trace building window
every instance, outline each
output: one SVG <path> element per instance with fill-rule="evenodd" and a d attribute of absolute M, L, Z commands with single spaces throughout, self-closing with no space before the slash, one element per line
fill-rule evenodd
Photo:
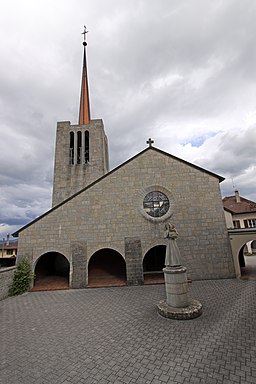
<path fill-rule="evenodd" d="M 87 163 L 89 162 L 89 132 L 87 131 L 85 131 L 84 136 L 84 162 Z"/>
<path fill-rule="evenodd" d="M 143 201 L 143 207 L 145 211 L 149 216 L 156 217 L 160 217 L 167 213 L 170 205 L 168 197 L 163 193 L 158 191 L 153 191 L 148 193 L 145 197 Z"/>
<path fill-rule="evenodd" d="M 81 164 L 82 156 L 82 133 L 83 132 L 79 131 L 77 133 L 77 164 Z"/>
<path fill-rule="evenodd" d="M 244 224 L 245 228 L 252 228 L 256 227 L 256 219 L 246 219 L 245 221 L 244 219 Z"/>
<path fill-rule="evenodd" d="M 238 220 L 234 220 L 233 223 L 234 228 L 236 229 L 240 229 L 241 228 L 240 223 L 240 221 Z"/>
<path fill-rule="evenodd" d="M 70 138 L 69 153 L 69 164 L 73 165 L 74 163 L 74 132 L 70 132 Z"/>
<path fill-rule="evenodd" d="M 15 254 L 14 250 L 10 249 L 7 249 L 6 253 L 7 255 L 11 255 Z"/>

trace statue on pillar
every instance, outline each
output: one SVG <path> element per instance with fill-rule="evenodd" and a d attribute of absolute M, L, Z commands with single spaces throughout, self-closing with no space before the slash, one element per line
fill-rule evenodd
<path fill-rule="evenodd" d="M 157 306 L 160 315 L 167 318 L 179 320 L 183 320 L 196 318 L 202 314 L 202 305 L 198 300 L 190 299 L 188 292 L 188 285 L 186 272 L 186 268 L 180 264 L 180 253 L 176 241 L 178 237 L 178 233 L 174 225 L 170 223 L 165 225 L 164 239 L 167 239 L 166 254 L 165 263 L 166 267 L 163 269 L 165 280 L 166 296 L 166 300 L 161 300 Z"/>
<path fill-rule="evenodd" d="M 170 223 L 169 223 L 165 225 L 165 232 L 164 236 L 167 240 L 166 252 L 165 263 L 166 267 L 174 267 L 181 266 L 180 258 L 180 254 L 178 246 L 176 242 L 176 240 L 178 237 L 178 233 L 174 225 Z"/>

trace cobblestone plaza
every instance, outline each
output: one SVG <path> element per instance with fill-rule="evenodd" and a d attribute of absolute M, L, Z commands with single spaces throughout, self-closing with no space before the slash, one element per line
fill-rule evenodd
<path fill-rule="evenodd" d="M 165 319 L 157 314 L 156 304 L 165 297 L 164 285 L 160 285 L 37 292 L 32 292 L 16 297 L 11 297 L 0 302 L 0 322 L 1 341 L 0 384 L 86 383 L 108 384 L 137 383 L 141 384 L 174 383 L 204 383 L 209 384 L 232 383 L 256 383 L 256 305 L 256 281 L 229 279 L 222 280 L 195 281 L 189 284 L 191 296 L 201 301 L 203 305 L 203 315 L 197 319 L 181 321 Z"/>

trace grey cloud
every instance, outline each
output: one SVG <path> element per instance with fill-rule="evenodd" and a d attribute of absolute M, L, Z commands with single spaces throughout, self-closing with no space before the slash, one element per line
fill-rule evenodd
<path fill-rule="evenodd" d="M 222 134 L 218 134 L 218 147 L 213 147 L 211 153 L 207 152 L 207 158 L 195 160 L 196 162 L 209 168 L 218 173 L 227 174 L 231 177 L 239 176 L 239 174 L 243 174 L 246 170 L 252 166 L 255 166 L 256 131 L 256 126 L 253 126 L 240 133 L 235 130 Z M 216 144 L 214 137 L 211 143 Z"/>

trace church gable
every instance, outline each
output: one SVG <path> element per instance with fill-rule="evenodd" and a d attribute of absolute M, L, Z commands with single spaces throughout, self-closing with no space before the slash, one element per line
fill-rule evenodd
<path fill-rule="evenodd" d="M 36 239 L 38 231 L 43 229 L 48 239 L 52 239 L 54 245 L 59 239 L 59 234 L 70 241 L 76 241 L 81 237 L 95 243 L 99 246 L 110 246 L 114 242 L 127 236 L 135 236 L 146 231 L 150 231 L 155 224 L 163 225 L 171 217 L 175 222 L 179 222 L 179 227 L 185 227 L 199 215 L 201 219 L 206 211 L 208 218 L 212 217 L 212 222 L 216 222 L 216 209 L 222 212 L 222 205 L 218 183 L 218 178 L 163 153 L 155 150 L 146 150 L 140 154 L 84 189 L 47 213 L 20 231 L 24 234 L 28 231 Z M 167 212 L 160 217 L 153 217 L 148 214 L 145 204 L 145 197 L 152 192 L 159 192 L 168 198 L 169 204 Z M 198 228 L 206 223 L 197 222 Z M 42 242 L 38 238 L 37 243 Z"/>
<path fill-rule="evenodd" d="M 163 189 L 169 187 L 175 195 L 182 197 L 185 191 L 191 193 L 190 198 L 191 200 L 197 189 L 200 189 L 201 193 L 208 194 L 209 183 L 215 183 L 223 180 L 223 178 L 217 175 L 167 153 L 158 149 L 151 147 L 141 152 L 125 162 L 110 172 L 76 193 L 52 209 L 25 226 L 14 235 L 17 235 L 28 227 L 52 214 L 57 210 L 69 209 L 69 205 L 75 206 L 77 201 L 82 200 L 82 207 L 89 198 L 91 189 L 94 200 L 95 190 L 102 197 L 105 193 L 107 201 L 112 200 L 110 196 L 115 197 L 115 204 L 110 204 L 107 202 L 107 207 L 111 206 L 111 210 L 116 210 L 118 207 L 118 195 L 123 197 L 119 202 L 122 208 L 127 200 L 122 196 L 126 190 L 127 195 L 136 192 L 143 195 L 143 191 L 152 187 Z M 92 204 L 94 210 L 90 213 L 95 213 L 95 210 L 102 208 L 97 204 Z M 80 211 L 81 208 L 80 203 L 77 203 Z M 104 204 L 105 199 L 102 199 L 101 204 Z M 108 185 L 110 186 L 107 190 Z"/>

